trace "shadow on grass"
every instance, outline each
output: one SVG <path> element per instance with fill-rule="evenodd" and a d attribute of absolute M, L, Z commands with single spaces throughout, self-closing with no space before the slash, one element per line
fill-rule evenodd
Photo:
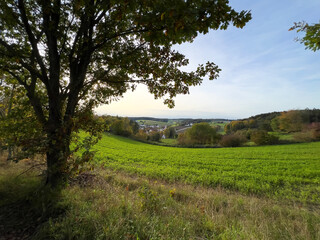
<path fill-rule="evenodd" d="M 64 206 L 57 204 L 60 196 L 60 190 L 51 190 L 44 186 L 42 177 L 39 177 L 32 174 L 18 176 L 9 171 L 7 173 L 1 169 L 0 176 L 0 240 L 9 239 L 31 239 L 33 235 L 40 226 L 50 218 L 54 218 L 62 214 L 65 210 Z"/>

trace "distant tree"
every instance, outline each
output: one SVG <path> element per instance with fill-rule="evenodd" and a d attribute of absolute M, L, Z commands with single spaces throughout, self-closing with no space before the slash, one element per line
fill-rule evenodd
<path fill-rule="evenodd" d="M 224 147 L 239 147 L 243 145 L 248 140 L 243 135 L 239 134 L 231 134 L 227 135 L 224 135 L 219 142 L 220 145 Z"/>
<path fill-rule="evenodd" d="M 135 134 L 135 135 L 134 137 L 139 140 L 144 141 L 148 139 L 148 136 L 146 132 L 141 129 Z"/>
<path fill-rule="evenodd" d="M 147 139 L 151 141 L 160 141 L 161 137 L 161 135 L 159 131 L 153 131 L 150 133 L 149 134 Z"/>
<path fill-rule="evenodd" d="M 164 102 L 170 107 L 174 106 L 173 98 L 178 94 L 188 94 L 190 86 L 199 85 L 207 74 L 211 80 L 218 77 L 220 69 L 214 64 L 209 62 L 205 65 L 200 65 L 195 71 L 187 72 L 180 70 L 189 63 L 184 55 L 172 49 L 172 45 L 187 42 L 192 42 L 199 33 L 205 34 L 212 30 L 225 30 L 231 24 L 242 29 L 251 18 L 250 12 L 246 11 L 237 12 L 229 6 L 229 1 L 203 0 L 154 0 L 150 1 L 134 0 L 105 1 L 99 0 L 57 0 L 45 1 L 7 0 L 0 3 L 0 76 L 5 75 L 14 78 L 19 85 L 25 89 L 25 93 L 44 132 L 46 138 L 47 184 L 54 187 L 65 180 L 68 174 L 68 160 L 72 152 L 70 146 L 73 139 L 73 132 L 79 130 L 79 124 L 86 127 L 79 119 L 91 122 L 86 117 L 93 116 L 92 109 L 102 103 L 108 103 L 121 97 L 126 91 L 135 89 L 136 84 L 145 84 L 150 92 L 157 98 L 166 98 Z"/>
<path fill-rule="evenodd" d="M 212 127 L 206 122 L 201 122 L 203 123 L 198 123 L 194 124 L 191 128 L 187 129 L 185 133 L 183 135 L 179 136 L 180 138 L 180 142 L 178 138 L 178 142 L 181 144 L 213 144 L 218 142 L 221 136 L 217 133 L 216 129 Z"/>
<path fill-rule="evenodd" d="M 226 133 L 236 132 L 237 131 L 243 129 L 248 128 L 248 123 L 247 121 L 243 121 L 237 120 L 238 121 L 233 121 L 226 125 L 224 129 Z"/>
<path fill-rule="evenodd" d="M 310 25 L 307 23 L 303 21 L 303 22 L 294 23 L 294 26 L 289 29 L 290 31 L 292 30 L 296 30 L 297 32 L 301 32 L 301 31 L 305 32 L 305 36 L 301 38 L 297 38 L 296 40 L 305 45 L 306 49 L 309 49 L 313 51 L 316 51 L 320 49 L 320 22 Z"/>
<path fill-rule="evenodd" d="M 177 137 L 178 145 L 180 145 L 189 146 L 193 144 L 192 140 L 189 138 L 187 136 L 185 132 L 181 132 L 183 133 L 178 134 L 178 139 Z"/>
<path fill-rule="evenodd" d="M 266 131 L 262 130 L 257 130 L 251 133 L 251 139 L 255 144 L 260 145 L 270 145 L 278 143 L 279 139 L 278 137 L 270 134 Z"/>
<path fill-rule="evenodd" d="M 278 132 L 276 131 L 280 131 L 279 127 L 280 123 L 279 121 L 279 117 L 275 117 L 275 118 L 271 120 L 270 125 L 273 131 Z"/>
<path fill-rule="evenodd" d="M 279 125 L 279 129 L 282 131 L 289 132 L 297 132 L 302 130 L 303 126 L 304 125 L 302 112 L 297 110 L 289 110 L 291 111 L 283 112 L 282 112 L 280 116 L 278 118 Z"/>
<path fill-rule="evenodd" d="M 226 133 L 228 134 L 232 132 L 231 129 L 231 124 L 226 124 L 224 127 L 225 134 Z"/>
<path fill-rule="evenodd" d="M 167 127 L 164 131 L 164 134 L 166 138 L 174 138 L 176 137 L 176 133 L 175 128 L 171 127 L 168 128 Z"/>
<path fill-rule="evenodd" d="M 257 120 L 253 119 L 249 119 L 247 125 L 249 128 L 257 128 L 258 127 L 258 123 Z"/>
<path fill-rule="evenodd" d="M 137 132 L 135 124 L 130 120 L 127 118 L 122 118 L 116 117 L 118 118 L 113 119 L 110 125 L 109 130 L 110 132 L 114 134 L 123 136 L 128 137 L 136 133 Z"/>
<path fill-rule="evenodd" d="M 130 124 L 132 131 L 133 135 L 134 134 L 138 133 L 139 129 L 139 125 L 136 121 L 132 120 L 130 120 Z"/>

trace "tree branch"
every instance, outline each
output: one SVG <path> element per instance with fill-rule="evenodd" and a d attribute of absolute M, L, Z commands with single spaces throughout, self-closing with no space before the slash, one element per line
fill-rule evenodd
<path fill-rule="evenodd" d="M 28 19 L 26 15 L 25 5 L 24 0 L 18 0 L 18 7 L 20 11 L 22 21 L 27 34 L 29 39 L 29 41 L 35 54 L 36 58 L 41 70 L 42 75 L 41 82 L 42 80 L 45 85 L 49 85 L 48 84 L 47 70 L 44 64 L 43 60 L 41 56 L 37 45 L 37 41 L 33 33 L 29 24 Z"/>

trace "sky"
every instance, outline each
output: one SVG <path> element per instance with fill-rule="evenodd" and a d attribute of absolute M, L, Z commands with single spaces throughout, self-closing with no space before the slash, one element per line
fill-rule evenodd
<path fill-rule="evenodd" d="M 126 117 L 139 117 L 184 118 L 217 118 L 240 119 L 267 112 L 291 110 L 291 109 L 320 108 L 320 51 L 314 52 L 310 50 L 306 50 L 304 46 L 295 40 L 296 37 L 303 36 L 294 31 L 288 31 L 294 22 L 305 21 L 310 24 L 319 23 L 320 19 L 319 11 L 320 7 L 320 0 L 231 0 L 230 5 L 237 10 L 251 10 L 252 19 L 242 30 L 231 26 L 225 31 L 211 31 L 207 34 L 198 36 L 193 43 L 186 43 L 174 46 L 175 49 L 182 53 L 189 59 L 190 63 L 184 70 L 195 70 L 198 65 L 210 61 L 218 65 L 222 70 L 218 79 L 211 81 L 206 78 L 200 86 L 190 87 L 190 95 L 180 95 L 175 98 L 175 108 L 170 109 L 162 103 L 164 99 L 155 100 L 145 86 L 140 86 L 133 92 L 126 93 L 120 100 L 109 105 L 102 105 L 95 109 L 96 113 L 100 115 L 116 115 Z"/>

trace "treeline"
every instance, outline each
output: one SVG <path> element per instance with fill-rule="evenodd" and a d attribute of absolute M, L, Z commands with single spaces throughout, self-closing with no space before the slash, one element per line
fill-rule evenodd
<path fill-rule="evenodd" d="M 315 141 L 320 140 L 320 109 L 306 109 L 304 110 L 293 110 L 282 112 L 276 112 L 261 114 L 245 119 L 233 121 L 225 125 L 224 129 L 226 134 L 222 135 L 218 134 L 218 130 L 217 127 L 212 127 L 209 123 L 205 122 L 197 123 L 183 133 L 179 134 L 178 139 L 178 144 L 187 146 L 204 145 L 219 145 L 225 147 L 237 147 L 242 145 L 249 141 L 253 142 L 257 145 L 270 145 L 280 143 L 279 136 L 285 134 L 292 135 L 292 139 L 284 141 L 303 142 Z"/>
<path fill-rule="evenodd" d="M 205 145 L 212 146 L 235 147 L 241 146 L 249 141 L 253 142 L 257 145 L 270 145 L 280 143 L 279 136 L 285 134 L 289 134 L 292 139 L 280 140 L 282 141 L 305 142 L 320 140 L 320 109 L 306 109 L 304 110 L 293 110 L 282 112 L 276 112 L 261 114 L 245 119 L 232 121 L 224 126 L 225 135 L 219 134 L 219 126 L 210 126 L 209 120 L 200 122 L 200 119 L 193 119 L 191 127 L 178 135 L 174 127 L 169 127 L 161 130 L 155 127 L 146 127 L 140 130 L 138 123 L 132 119 L 108 116 L 103 117 L 107 125 L 108 131 L 114 134 L 133 138 L 144 141 L 159 141 L 163 138 L 177 138 L 178 145 L 185 146 L 190 146 Z"/>
<path fill-rule="evenodd" d="M 139 130 L 139 126 L 137 122 L 128 118 L 119 117 L 109 116 L 104 116 L 100 117 L 105 121 L 107 131 L 116 135 L 127 137 L 137 134 Z"/>
<path fill-rule="evenodd" d="M 193 124 L 191 128 L 187 129 L 185 132 L 178 135 L 178 145 L 191 147 L 208 145 L 206 146 L 213 146 L 234 147 L 238 147 L 244 144 L 247 140 L 243 135 L 237 134 L 223 135 L 218 133 L 218 126 L 213 127 L 209 123 L 205 122 L 200 122 L 202 123 L 197 123 Z"/>
<path fill-rule="evenodd" d="M 224 129 L 227 135 L 233 136 L 237 135 L 253 141 L 258 145 L 273 144 L 278 142 L 277 136 L 269 132 L 282 133 L 289 133 L 293 135 L 293 140 L 300 142 L 313 141 L 320 140 L 320 109 L 306 109 L 304 110 L 293 110 L 281 112 L 276 112 L 254 116 L 247 119 L 233 121 L 226 125 Z"/>
<path fill-rule="evenodd" d="M 295 132 L 301 131 L 305 126 L 314 123 L 320 122 L 320 109 L 307 109 L 303 110 L 293 110 L 281 112 L 275 112 L 257 115 L 246 119 L 233 121 L 225 126 L 225 133 L 235 132 L 239 130 L 248 129 L 256 129 L 270 131 Z"/>
<path fill-rule="evenodd" d="M 145 117 L 129 117 L 129 119 L 134 121 L 141 120 L 147 120 L 154 121 L 163 122 L 167 122 L 170 120 L 167 118 L 161 118 Z"/>

